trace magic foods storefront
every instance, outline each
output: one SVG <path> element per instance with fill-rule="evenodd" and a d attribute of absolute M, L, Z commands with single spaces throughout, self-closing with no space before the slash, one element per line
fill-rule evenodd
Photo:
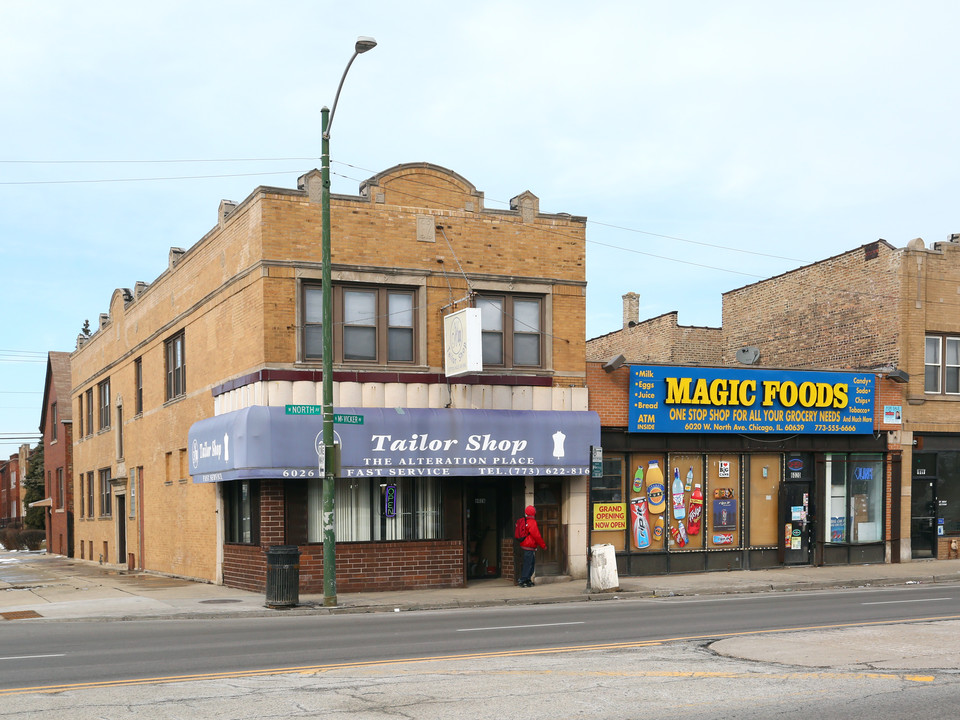
<path fill-rule="evenodd" d="M 603 477 L 591 480 L 591 543 L 612 543 L 617 551 L 619 572 L 628 575 L 767 567 L 796 564 L 837 564 L 885 561 L 885 523 L 890 471 L 885 439 L 874 434 L 874 374 L 868 373 L 812 372 L 647 366 L 632 366 L 629 390 L 629 427 L 602 429 Z"/>
<path fill-rule="evenodd" d="M 338 408 L 334 417 L 340 460 L 335 486 L 335 519 L 338 588 L 343 592 L 438 587 L 459 587 L 469 578 L 514 576 L 512 521 L 531 500 L 536 503 L 549 554 L 538 561 L 538 572 L 567 572 L 585 563 L 585 549 L 570 544 L 583 531 L 591 446 L 599 445 L 599 417 L 591 412 Z M 255 406 L 196 422 L 189 432 L 190 467 L 194 482 L 218 484 L 223 583 L 258 591 L 265 587 L 266 569 L 265 549 L 274 545 L 297 545 L 301 548 L 300 581 L 303 592 L 323 592 L 322 481 L 318 468 L 318 448 L 322 438 L 322 417 L 311 413 L 314 406 L 263 407 Z"/>

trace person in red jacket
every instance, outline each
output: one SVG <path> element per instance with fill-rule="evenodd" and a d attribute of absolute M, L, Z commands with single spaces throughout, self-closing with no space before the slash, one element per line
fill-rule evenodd
<path fill-rule="evenodd" d="M 530 505 L 525 508 L 525 515 L 528 535 L 519 543 L 523 551 L 522 568 L 518 587 L 527 588 L 535 586 L 531 579 L 534 572 L 535 564 L 535 552 L 537 548 L 546 549 L 545 543 L 541 535 L 535 518 L 536 510 L 534 506 Z"/>

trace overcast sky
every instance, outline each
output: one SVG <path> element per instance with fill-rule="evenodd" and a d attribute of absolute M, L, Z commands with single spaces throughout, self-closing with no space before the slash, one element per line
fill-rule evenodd
<path fill-rule="evenodd" d="M 0 459 L 17 449 L 3 435 L 38 430 L 47 350 L 72 351 L 85 318 L 95 327 L 115 288 L 153 281 L 166 267 L 169 247 L 190 247 L 215 225 L 220 199 L 243 200 L 258 184 L 295 188 L 297 176 L 320 165 L 320 107 L 330 105 L 357 35 L 374 36 L 380 45 L 355 61 L 341 96 L 331 143 L 333 192 L 355 194 L 361 181 L 397 163 L 427 161 L 457 171 L 484 193 L 487 208 L 501 208 L 525 189 L 539 196 L 542 212 L 587 216 L 588 338 L 620 328 L 624 292 L 641 293 L 641 319 L 677 310 L 680 324 L 720 326 L 721 293 L 882 238 L 899 248 L 917 236 L 932 244 L 960 231 L 956 29 L 960 26 L 960 2 L 682 2 L 418 2 L 226 1 L 88 2 L 0 0 L 0 249 L 4 338 L 0 343 Z"/>

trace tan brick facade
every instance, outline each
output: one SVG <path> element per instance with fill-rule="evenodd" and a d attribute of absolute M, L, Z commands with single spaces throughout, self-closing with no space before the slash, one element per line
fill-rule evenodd
<path fill-rule="evenodd" d="M 93 429 L 86 426 L 75 442 L 75 492 L 87 494 L 89 473 L 93 473 L 95 508 L 76 520 L 76 538 L 84 557 L 217 582 L 230 575 L 241 586 L 247 582 L 236 573 L 249 549 L 224 549 L 217 485 L 192 483 L 187 470 L 187 431 L 198 420 L 254 404 L 319 403 L 321 361 L 305 360 L 301 329 L 304 323 L 303 283 L 321 278 L 320 176 L 316 170 L 302 177 L 300 190 L 260 187 L 241 203 L 221 203 L 217 225 L 186 252 L 171 250 L 169 268 L 149 285 L 138 284 L 135 292 L 116 290 L 95 334 L 81 340 L 72 356 L 73 412 L 86 418 L 88 389 L 97 404 L 99 382 L 110 381 L 110 427 L 101 430 L 95 406 Z M 365 182 L 358 196 L 334 195 L 331 201 L 333 282 L 417 288 L 415 362 L 398 368 L 359 363 L 335 364 L 335 403 L 344 405 L 586 410 L 584 218 L 540 213 L 538 199 L 528 192 L 517 196 L 510 211 L 486 210 L 482 194 L 456 173 L 428 164 L 399 165 Z M 443 376 L 443 315 L 471 304 L 473 292 L 525 293 L 542 299 L 542 363 L 525 371 L 507 367 L 458 382 Z M 167 398 L 166 342 L 183 331 L 186 389 L 180 397 Z M 110 469 L 112 508 L 101 510 L 98 472 Z M 135 379 L 138 365 L 142 370 L 142 411 L 137 411 Z M 264 526 L 262 545 L 284 541 Z M 584 487 L 571 500 L 585 512 Z M 118 518 L 117 496 L 124 497 L 124 518 Z M 450 573 L 443 562 L 436 573 Z"/>

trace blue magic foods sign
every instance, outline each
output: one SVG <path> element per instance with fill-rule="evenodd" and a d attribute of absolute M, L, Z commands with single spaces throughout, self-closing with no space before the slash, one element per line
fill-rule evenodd
<path fill-rule="evenodd" d="M 688 433 L 692 432 L 766 434 L 864 434 L 873 432 L 874 400 L 874 375 L 870 373 L 758 370 L 649 366 L 632 366 L 629 402 L 629 432 Z"/>

